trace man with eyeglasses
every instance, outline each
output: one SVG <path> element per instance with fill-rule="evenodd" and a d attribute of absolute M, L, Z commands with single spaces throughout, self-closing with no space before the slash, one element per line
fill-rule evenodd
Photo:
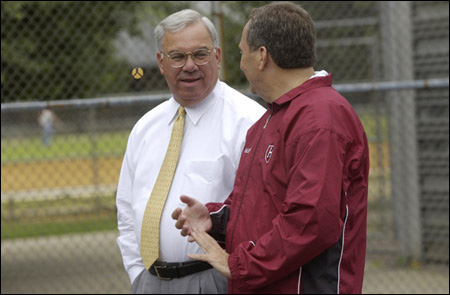
<path fill-rule="evenodd" d="M 202 203 L 223 202 L 231 192 L 248 128 L 261 117 L 265 110 L 262 106 L 238 92 L 219 80 L 221 53 L 215 28 L 209 19 L 192 10 L 184 10 L 169 16 L 158 24 L 155 30 L 158 47 L 157 59 L 160 72 L 164 77 L 173 96 L 150 111 L 139 120 L 131 132 L 123 162 L 117 192 L 117 200 L 119 236 L 117 240 L 122 254 L 124 265 L 132 284 L 132 293 L 227 293 L 227 280 L 207 263 L 189 260 L 186 253 L 202 253 L 197 244 L 190 243 L 178 233 L 171 218 L 171 211 L 182 205 L 178 197 L 183 194 L 195 195 Z M 181 142 L 175 162 L 176 169 L 168 184 L 168 191 L 157 204 L 163 207 L 160 216 L 154 217 L 155 204 L 150 201 L 157 200 L 155 191 L 159 191 L 161 174 L 171 174 L 165 172 L 166 163 L 172 144 L 173 131 L 179 120 L 183 121 Z M 146 246 L 148 239 L 160 246 Z M 159 250 L 154 255 L 155 247 Z"/>

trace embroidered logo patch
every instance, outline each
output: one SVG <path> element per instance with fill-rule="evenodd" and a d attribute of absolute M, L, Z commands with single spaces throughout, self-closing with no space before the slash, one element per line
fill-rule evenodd
<path fill-rule="evenodd" d="M 268 163 L 269 163 L 269 162 L 271 158 L 273 153 L 274 145 L 269 145 L 267 148 L 265 155 L 265 162 Z"/>

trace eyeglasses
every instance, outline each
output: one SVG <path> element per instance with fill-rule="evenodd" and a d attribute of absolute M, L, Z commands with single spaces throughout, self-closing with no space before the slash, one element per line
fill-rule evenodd
<path fill-rule="evenodd" d="M 187 58 L 188 55 L 191 55 L 193 59 L 195 64 L 199 66 L 208 64 L 211 51 L 215 50 L 215 48 L 211 49 L 199 49 L 193 52 L 172 52 L 169 54 L 164 54 L 163 52 L 163 56 L 166 56 L 169 60 L 172 67 L 177 68 L 183 67 L 185 65 Z"/>

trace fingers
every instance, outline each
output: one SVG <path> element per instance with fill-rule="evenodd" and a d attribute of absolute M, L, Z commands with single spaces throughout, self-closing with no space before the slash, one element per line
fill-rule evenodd
<path fill-rule="evenodd" d="M 210 235 L 203 231 L 199 231 L 195 229 L 191 232 L 191 234 L 192 238 L 196 241 L 199 246 L 207 253 L 211 250 L 216 246 L 220 247 L 214 239 Z"/>
<path fill-rule="evenodd" d="M 202 261 L 208 262 L 208 260 L 205 254 L 187 254 L 187 255 L 190 259 Z"/>
<path fill-rule="evenodd" d="M 181 231 L 182 232 L 180 232 L 182 236 L 186 236 L 190 234 L 191 234 L 191 230 L 189 224 L 184 224 L 184 222 L 181 229 L 180 227 Z"/>
<path fill-rule="evenodd" d="M 211 246 L 210 242 L 206 236 L 210 237 L 209 236 L 208 234 L 204 232 L 198 231 L 194 229 L 191 234 L 189 238 L 196 242 L 203 250 L 206 254 L 188 254 L 188 257 L 192 259 L 197 260 L 208 262 L 209 262 L 210 258 L 208 254 L 209 250 Z"/>
<path fill-rule="evenodd" d="M 194 205 L 199 202 L 196 199 L 183 195 L 181 197 L 180 195 L 180 200 L 188 206 L 190 207 Z"/>
<path fill-rule="evenodd" d="M 175 227 L 178 229 L 182 229 L 186 222 L 186 217 L 182 215 L 180 216 L 179 216 L 175 224 Z"/>
<path fill-rule="evenodd" d="M 194 228 L 191 234 L 191 235 L 195 240 L 200 247 L 203 248 L 208 244 L 207 240 L 204 236 L 205 234 L 208 235 L 204 232 L 201 232 Z"/>
<path fill-rule="evenodd" d="M 189 242 L 194 242 L 195 240 L 191 235 L 192 230 L 191 227 L 195 224 L 203 228 L 203 230 L 209 230 L 211 227 L 211 220 L 202 220 L 210 216 L 207 208 L 195 199 L 184 195 L 179 198 L 187 207 L 183 209 L 179 208 L 175 209 L 171 215 L 172 219 L 176 220 L 175 227 L 180 230 L 180 234 L 183 236 L 189 236 L 188 239 Z"/>
<path fill-rule="evenodd" d="M 187 196 L 183 195 L 179 197 L 181 201 L 189 206 L 192 206 L 194 205 L 199 202 L 197 200 Z M 178 208 L 173 211 L 171 216 L 173 220 L 178 220 L 183 211 L 181 208 Z M 181 228 L 180 226 L 179 230 Z"/>
<path fill-rule="evenodd" d="M 186 217 L 182 215 L 182 209 L 180 208 L 175 209 L 172 214 L 172 219 L 176 220 L 175 227 L 178 229 L 183 229 L 186 221 Z M 186 236 L 188 232 L 186 230 L 182 230 L 181 233 L 182 236 Z"/>
<path fill-rule="evenodd" d="M 180 208 L 178 208 L 174 210 L 171 216 L 173 218 L 171 219 L 177 220 L 178 220 L 178 219 L 182 212 L 182 209 Z"/>
<path fill-rule="evenodd" d="M 203 250 L 206 254 L 188 254 L 189 258 L 196 260 L 204 261 L 209 263 L 219 272 L 227 278 L 231 278 L 231 273 L 228 264 L 228 260 L 229 254 L 224 251 L 220 246 L 210 235 L 203 231 L 194 228 L 190 236 L 193 237 L 197 243 Z"/>

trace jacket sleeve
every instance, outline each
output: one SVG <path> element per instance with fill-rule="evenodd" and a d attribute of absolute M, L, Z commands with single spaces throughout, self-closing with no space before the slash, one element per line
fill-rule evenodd
<path fill-rule="evenodd" d="M 210 215 L 212 223 L 212 228 L 209 234 L 223 247 L 225 247 L 225 240 L 227 225 L 229 218 L 231 203 L 232 198 L 230 194 L 230 197 L 223 203 L 210 203 L 206 204 L 206 206 L 210 212 Z"/>
<path fill-rule="evenodd" d="M 262 288 L 298 270 L 309 261 L 337 242 L 343 230 L 343 224 L 340 207 L 341 185 L 343 174 L 344 156 L 347 143 L 342 137 L 326 129 L 318 129 L 298 137 L 295 141 L 287 143 L 285 147 L 286 160 L 288 171 L 287 188 L 285 197 L 279 214 L 272 222 L 272 229 L 262 236 L 253 244 L 245 243 L 238 245 L 228 259 L 233 282 L 243 289 L 255 289 Z"/>

